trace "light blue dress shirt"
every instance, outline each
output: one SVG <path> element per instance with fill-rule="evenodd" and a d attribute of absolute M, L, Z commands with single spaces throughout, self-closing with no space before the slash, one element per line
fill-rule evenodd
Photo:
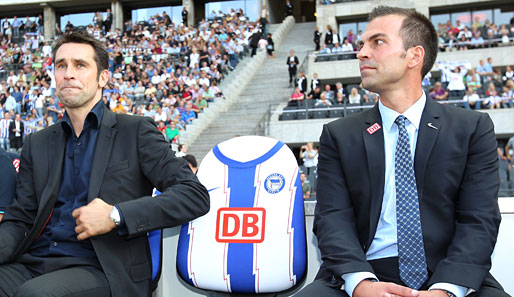
<path fill-rule="evenodd" d="M 398 137 L 398 128 L 394 121 L 401 114 L 387 107 L 379 100 L 379 110 L 381 115 L 384 140 L 385 166 L 385 174 L 384 193 L 381 211 L 375 236 L 366 254 L 366 260 L 372 260 L 398 256 L 397 237 L 396 206 L 395 167 L 395 161 L 396 145 Z M 427 100 L 424 91 L 421 97 L 402 114 L 408 119 L 405 123 L 409 137 L 411 151 L 411 155 L 414 161 L 415 152 L 419 128 L 423 111 Z M 345 282 L 344 289 L 351 297 L 355 288 L 362 280 L 369 279 L 373 279 L 378 280 L 374 274 L 367 272 L 355 272 L 341 275 Z M 436 283 L 429 288 L 432 289 L 443 289 L 451 292 L 458 297 L 466 296 L 467 288 L 447 283 Z"/>

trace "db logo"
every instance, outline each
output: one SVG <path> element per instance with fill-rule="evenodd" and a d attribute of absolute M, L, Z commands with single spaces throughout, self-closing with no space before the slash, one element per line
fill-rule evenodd
<path fill-rule="evenodd" d="M 227 243 L 260 243 L 264 241 L 265 227 L 265 214 L 266 212 L 264 208 L 220 208 L 217 213 L 216 234 L 216 241 Z"/>

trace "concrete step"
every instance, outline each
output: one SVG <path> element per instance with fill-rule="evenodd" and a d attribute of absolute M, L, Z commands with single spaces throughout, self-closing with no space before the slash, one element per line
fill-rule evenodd
<path fill-rule="evenodd" d="M 270 105 L 276 106 L 280 103 L 287 101 L 293 89 L 288 87 L 288 74 L 286 62 L 290 49 L 294 49 L 300 61 L 304 59 L 308 51 L 312 49 L 312 34 L 315 28 L 315 23 L 303 23 L 294 25 L 290 32 L 285 36 L 281 44 L 276 48 L 275 59 L 266 59 L 260 66 L 256 73 L 252 76 L 251 81 L 241 92 L 237 101 L 215 119 L 200 135 L 190 147 L 189 152 L 201 160 L 208 151 L 216 144 L 239 135 L 246 135 L 252 132 L 268 110 Z M 225 86 L 234 86 L 235 76 L 226 79 Z M 244 68 L 242 67 L 236 71 L 244 72 Z"/>

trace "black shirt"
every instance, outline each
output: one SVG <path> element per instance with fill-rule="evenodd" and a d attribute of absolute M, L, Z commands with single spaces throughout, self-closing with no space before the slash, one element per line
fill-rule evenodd
<path fill-rule="evenodd" d="M 88 191 L 92 164 L 93 162 L 97 139 L 104 111 L 104 103 L 100 100 L 89 113 L 85 119 L 83 129 L 79 137 L 76 136 L 67 113 L 63 117 L 61 124 L 66 136 L 66 143 L 64 161 L 62 169 L 60 186 L 57 200 L 48 224 L 44 229 L 41 235 L 33 244 L 30 253 L 36 256 L 68 256 L 92 258 L 96 257 L 90 239 L 79 241 L 75 232 L 76 222 L 72 215 L 74 209 L 87 205 Z"/>

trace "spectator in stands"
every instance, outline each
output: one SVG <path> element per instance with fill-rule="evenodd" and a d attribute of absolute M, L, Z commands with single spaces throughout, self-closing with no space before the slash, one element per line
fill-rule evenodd
<path fill-rule="evenodd" d="M 369 92 L 363 95 L 363 97 L 364 101 L 368 103 L 369 102 L 374 102 L 374 103 L 378 102 L 379 96 L 378 98 L 378 94 L 371 91 L 369 91 Z"/>
<path fill-rule="evenodd" d="M 336 88 L 334 91 L 335 95 L 336 94 L 340 93 L 344 95 L 344 91 L 343 84 L 340 82 L 338 82 L 335 84 Z"/>
<path fill-rule="evenodd" d="M 504 87 L 503 85 L 501 96 L 501 104 L 502 108 L 510 108 L 514 107 L 513 100 L 514 91 L 509 88 L 509 86 L 505 85 Z"/>
<path fill-rule="evenodd" d="M 514 79 L 514 71 L 512 67 L 513 66 L 508 65 L 507 67 L 506 65 L 506 70 L 504 75 L 503 78 L 504 81 L 509 80 L 510 80 Z"/>
<path fill-rule="evenodd" d="M 314 171 L 316 168 L 318 160 L 318 151 L 314 146 L 312 142 L 309 142 L 304 145 L 301 146 L 300 150 L 299 157 L 303 159 L 303 164 L 306 170 L 306 175 L 310 175 L 314 173 Z"/>
<path fill-rule="evenodd" d="M 480 109 L 481 104 L 480 103 L 480 99 L 474 88 L 472 86 L 468 86 L 466 93 L 463 98 L 464 102 L 464 107 L 471 110 L 472 106 L 474 110 Z"/>
<path fill-rule="evenodd" d="M 321 34 L 319 26 L 316 26 L 316 28 L 314 32 L 314 38 L 313 40 L 315 44 L 315 51 L 319 51 L 320 49 Z"/>
<path fill-rule="evenodd" d="M 10 150 L 10 131 L 9 129 L 11 121 L 11 116 L 10 112 L 5 111 L 3 114 L 3 118 L 1 119 L 0 120 L 0 148 L 6 151 Z"/>
<path fill-rule="evenodd" d="M 343 93 L 336 92 L 336 96 L 334 104 L 339 105 L 343 105 L 344 103 L 345 94 Z"/>
<path fill-rule="evenodd" d="M 353 52 L 354 50 L 352 45 L 349 41 L 347 37 L 346 36 L 343 40 L 342 51 L 345 52 Z"/>
<path fill-rule="evenodd" d="M 331 48 L 333 45 L 333 30 L 331 26 L 332 25 L 328 25 L 327 24 L 326 29 L 324 44 L 327 46 L 325 47 Z"/>
<path fill-rule="evenodd" d="M 321 46 L 321 50 L 318 52 L 321 54 L 328 54 L 332 53 L 331 49 L 329 47 L 328 48 L 326 44 L 324 44 Z"/>
<path fill-rule="evenodd" d="M 449 32 L 448 35 L 448 40 L 446 50 L 450 52 L 458 50 L 458 41 L 453 33 Z"/>
<path fill-rule="evenodd" d="M 464 36 L 466 35 L 462 35 L 460 36 L 462 37 L 458 38 L 457 47 L 459 51 L 463 51 L 468 49 L 470 45 L 470 44 L 469 40 Z"/>
<path fill-rule="evenodd" d="M 315 106 L 316 107 L 324 107 L 322 108 L 330 107 L 332 104 L 332 102 L 328 100 L 327 101 L 326 94 L 327 94 L 326 92 L 322 92 L 320 96 L 320 99 L 316 101 Z"/>
<path fill-rule="evenodd" d="M 18 16 L 14 16 L 12 25 L 14 36 L 16 37 L 20 35 L 20 28 L 23 24 L 21 20 L 16 17 Z"/>
<path fill-rule="evenodd" d="M 192 108 L 193 107 L 192 102 L 187 102 L 185 105 L 185 110 L 182 114 L 181 112 L 181 122 L 184 128 L 188 125 L 191 124 L 196 117 L 196 115 Z"/>
<path fill-rule="evenodd" d="M 187 161 L 190 168 L 193 173 L 196 174 L 198 169 L 198 166 L 196 158 L 192 155 L 190 154 L 188 154 L 182 157 L 183 158 Z"/>
<path fill-rule="evenodd" d="M 318 75 L 317 73 L 313 73 L 313 77 L 312 77 L 310 85 L 311 91 L 315 89 L 319 84 L 320 86 L 319 78 L 318 80 Z"/>
<path fill-rule="evenodd" d="M 289 99 L 288 106 L 298 106 L 302 103 L 305 98 L 305 94 L 301 92 L 300 88 L 299 87 L 295 87 L 294 91 L 290 97 Z"/>
<path fill-rule="evenodd" d="M 336 28 L 331 29 L 333 30 L 332 39 L 333 37 L 332 43 L 333 45 L 337 44 L 341 44 L 341 40 Z"/>
<path fill-rule="evenodd" d="M 331 85 L 326 83 L 324 92 L 327 100 L 331 102 L 333 102 L 335 99 L 335 95 L 334 91 L 331 90 Z"/>
<path fill-rule="evenodd" d="M 10 140 L 10 147 L 15 150 L 19 152 L 21 149 L 23 145 L 24 133 L 25 133 L 24 124 L 22 121 L 21 114 L 17 113 L 16 113 L 14 121 L 10 122 L 9 130 L 10 132 L 9 136 Z"/>
<path fill-rule="evenodd" d="M 487 106 L 491 109 L 496 109 L 501 107 L 502 100 L 500 96 L 499 97 L 498 92 L 496 88 L 492 89 L 494 90 L 488 91 L 489 94 L 487 98 L 486 105 Z"/>
<path fill-rule="evenodd" d="M 113 20 L 113 15 L 110 9 L 111 8 L 107 8 L 105 21 L 103 23 L 104 28 L 104 32 L 109 32 L 111 28 Z"/>
<path fill-rule="evenodd" d="M 361 102 L 361 96 L 358 92 L 357 88 L 352 88 L 351 92 L 349 96 L 349 103 L 352 104 L 360 104 Z"/>
<path fill-rule="evenodd" d="M 169 127 L 166 128 L 166 134 L 170 143 L 175 143 L 175 144 L 179 142 L 180 135 L 180 131 L 176 125 L 175 121 L 171 119 Z"/>
<path fill-rule="evenodd" d="M 464 26 L 464 29 L 462 31 L 458 32 L 457 38 L 461 39 L 463 35 L 464 37 L 465 35 L 465 38 L 469 40 L 470 39 L 472 38 L 472 32 L 470 31 L 469 30 L 467 26 Z"/>
<path fill-rule="evenodd" d="M 186 144 L 180 144 L 178 147 L 176 155 L 176 157 L 182 157 L 188 154 L 187 153 L 188 148 Z"/>
<path fill-rule="evenodd" d="M 309 182 L 306 177 L 305 173 L 301 172 L 300 175 L 301 184 L 302 188 L 303 198 L 304 200 L 312 198 L 311 197 L 311 186 Z"/>
<path fill-rule="evenodd" d="M 286 18 L 288 16 L 292 16 L 293 14 L 293 6 L 290 0 L 286 0 L 285 13 Z"/>
<path fill-rule="evenodd" d="M 312 100 L 312 99 L 316 100 L 320 99 L 321 94 L 321 90 L 319 86 L 320 85 L 316 86 L 314 90 L 310 90 L 312 91 L 308 94 L 306 99 Z"/>
<path fill-rule="evenodd" d="M 274 46 L 274 42 L 272 38 L 272 34 L 271 33 L 267 33 L 267 44 L 266 48 L 268 56 L 268 57 L 273 58 L 275 58 L 274 57 L 273 53 L 275 49 Z"/>
<path fill-rule="evenodd" d="M 447 100 L 448 98 L 448 93 L 442 86 L 441 82 L 436 82 L 433 90 L 429 95 L 432 99 L 437 100 Z"/>
<path fill-rule="evenodd" d="M 340 53 L 342 53 L 343 52 L 341 47 L 340 47 L 339 43 L 334 43 L 334 47 L 332 48 L 331 53 L 335 54 Z"/>
<path fill-rule="evenodd" d="M 486 63 L 484 59 L 481 59 L 479 62 L 480 65 L 476 68 L 476 72 L 481 76 L 489 76 L 493 74 L 493 70 L 491 65 L 490 63 Z"/>
<path fill-rule="evenodd" d="M 465 92 L 466 88 L 464 84 L 463 79 L 467 72 L 467 68 L 463 66 L 456 66 L 452 72 L 447 65 L 442 69 L 445 74 L 449 82 L 447 87 L 449 94 L 451 98 L 458 98 L 458 99 L 462 98 Z"/>
<path fill-rule="evenodd" d="M 289 80 L 289 87 L 291 87 L 295 78 L 297 70 L 297 65 L 299 64 L 299 60 L 297 56 L 295 54 L 294 50 L 290 50 L 290 54 L 287 59 L 286 62 L 287 66 L 288 64 Z"/>
<path fill-rule="evenodd" d="M 470 45 L 471 48 L 475 49 L 479 48 L 483 48 L 485 43 L 483 37 L 482 39 L 481 32 L 479 31 L 477 31 L 475 35 L 471 38 Z"/>
<path fill-rule="evenodd" d="M 298 78 L 296 82 L 296 86 L 301 90 L 299 91 L 305 94 L 306 94 L 307 90 L 307 86 L 308 84 L 307 79 L 303 71 L 300 71 L 298 75 Z"/>

